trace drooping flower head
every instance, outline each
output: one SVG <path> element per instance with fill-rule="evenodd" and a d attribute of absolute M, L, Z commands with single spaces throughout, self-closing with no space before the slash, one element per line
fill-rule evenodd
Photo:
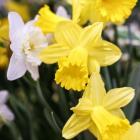
<path fill-rule="evenodd" d="M 14 119 L 14 115 L 6 104 L 5 104 L 8 98 L 8 91 L 4 90 L 3 90 L 1 91 L 0 92 L 0 126 L 1 126 L 5 123 L 10 122 L 8 121 L 13 121 Z"/>
<path fill-rule="evenodd" d="M 81 23 L 85 23 L 88 19 L 89 20 L 92 22 L 107 22 L 120 23 L 124 22 L 130 15 L 132 10 L 136 4 L 137 0 L 78 0 L 79 2 L 78 6 L 76 6 L 81 8 L 80 13 L 80 17 Z"/>
<path fill-rule="evenodd" d="M 70 17 L 67 12 L 65 8 L 61 6 L 60 8 L 59 6 L 56 12 L 56 14 L 51 11 L 48 5 L 45 5 L 44 7 L 40 9 L 37 22 L 36 21 L 36 26 L 37 26 L 42 29 L 42 30 L 45 34 L 50 33 L 54 33 L 57 25 L 62 21 L 65 21 L 70 20 Z M 72 10 L 72 20 L 77 23 L 79 19 L 80 8 L 77 7 L 78 1 L 79 0 L 73 0 L 72 5 L 73 5 Z"/>
<path fill-rule="evenodd" d="M 33 79 L 36 80 L 39 78 L 38 66 L 41 64 L 41 60 L 38 57 L 39 54 L 42 49 L 48 45 L 47 42 L 46 38 L 42 32 L 39 28 L 34 26 L 34 21 L 31 21 L 26 24 L 25 25 L 22 19 L 18 14 L 14 12 L 10 12 L 8 16 L 9 20 L 10 28 L 10 39 L 11 43 L 10 47 L 13 53 L 11 57 L 10 62 L 8 69 L 7 76 L 8 80 L 15 80 L 21 77 L 28 71 L 30 72 Z"/>
<path fill-rule="evenodd" d="M 110 140 L 110 138 L 113 140 L 120 140 L 121 136 L 126 132 L 127 132 L 130 127 L 129 121 L 125 118 L 125 116 L 121 110 L 120 108 L 125 106 L 126 105 L 133 99 L 134 95 L 134 89 L 130 88 L 131 87 L 118 88 L 110 90 L 106 95 L 106 92 L 104 86 L 104 84 L 99 74 L 97 73 L 93 73 L 83 96 L 79 101 L 79 102 L 77 106 L 72 108 L 72 110 L 74 113 L 67 122 L 64 127 L 62 133 L 63 137 L 67 139 L 70 139 L 74 137 L 83 131 L 88 129 L 89 131 L 95 135 L 98 139 L 103 140 Z"/>
<path fill-rule="evenodd" d="M 48 64 L 50 64 L 58 62 L 59 69 L 56 73 L 55 78 L 56 82 L 62 86 L 69 90 L 70 89 L 78 90 L 79 91 L 85 89 L 86 84 L 88 81 L 88 76 L 94 71 L 99 72 L 100 68 L 100 66 L 105 66 L 110 65 L 116 62 L 121 56 L 121 52 L 119 48 L 113 44 L 102 39 L 101 36 L 103 27 L 103 23 L 95 23 L 92 25 L 85 28 L 82 28 L 77 24 L 71 21 L 64 21 L 59 23 L 54 34 L 54 35 L 56 42 L 55 44 L 49 46 L 42 51 L 40 55 L 40 59 L 44 62 Z"/>
<path fill-rule="evenodd" d="M 52 33 L 54 32 L 56 27 L 58 23 L 62 21 L 67 20 L 68 16 L 66 12 L 67 11 L 62 10 L 64 11 L 61 10 L 62 13 L 63 11 L 63 15 L 67 17 L 65 18 L 62 16 L 58 14 L 58 15 L 52 12 L 49 7 L 50 6 L 46 5 L 44 7 L 40 9 L 38 19 L 36 23 L 36 27 L 37 26 L 42 29 L 42 30 L 45 34 L 48 33 Z"/>

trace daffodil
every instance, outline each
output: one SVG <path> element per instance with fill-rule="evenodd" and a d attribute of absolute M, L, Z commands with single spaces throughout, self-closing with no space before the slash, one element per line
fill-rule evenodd
<path fill-rule="evenodd" d="M 28 71 L 30 72 L 33 79 L 36 80 L 39 78 L 38 66 L 41 64 L 41 60 L 38 57 L 39 54 L 42 49 L 48 45 L 47 42 L 46 38 L 42 32 L 39 27 L 34 26 L 34 20 L 29 22 L 25 24 L 24 23 L 21 17 L 18 13 L 12 12 L 11 11 L 8 15 L 10 27 L 10 39 L 11 43 L 10 47 L 13 53 L 10 59 L 10 63 L 8 69 L 7 76 L 8 80 L 15 80 L 21 77 Z"/>
<path fill-rule="evenodd" d="M 139 134 L 140 132 L 140 123 L 138 122 L 136 122 L 136 123 L 132 125 L 130 129 L 122 136 L 121 140 L 140 140 Z M 116 140 L 117 140 L 117 139 L 116 138 Z"/>
<path fill-rule="evenodd" d="M 79 6 L 78 4 L 77 8 L 79 7 L 81 8 L 80 13 L 80 17 L 81 23 L 85 23 L 85 21 L 90 20 L 92 22 L 107 22 L 120 23 L 124 22 L 130 15 L 132 10 L 136 4 L 137 0 L 78 0 L 79 2 Z M 70 0 L 68 0 L 69 3 Z"/>
<path fill-rule="evenodd" d="M 74 107 L 71 109 L 74 113 L 67 122 L 64 127 L 62 131 L 63 138 L 70 139 L 74 137 L 80 133 L 85 130 L 88 130 L 95 135 L 98 139 L 103 140 L 114 140 L 119 140 L 120 136 L 126 132 L 130 127 L 129 121 L 125 118 L 125 116 L 121 110 L 120 108 L 125 106 L 126 105 L 133 99 L 134 95 L 134 89 L 133 89 L 129 87 L 118 88 L 110 90 L 106 95 L 106 92 L 104 86 L 104 84 L 101 77 L 99 73 L 93 73 L 83 96 L 79 101 L 78 106 Z"/>
<path fill-rule="evenodd" d="M 52 33 L 54 32 L 56 27 L 58 23 L 62 21 L 67 20 L 67 18 L 66 19 L 63 17 L 56 14 L 51 11 L 48 5 L 45 5 L 44 7 L 40 9 L 38 19 L 36 23 L 36 26 L 40 27 L 45 34 L 48 33 Z M 67 17 L 67 14 L 63 14 L 66 16 Z"/>
<path fill-rule="evenodd" d="M 45 34 L 48 33 L 54 33 L 57 25 L 62 21 L 65 21 L 70 20 L 70 17 L 67 12 L 64 8 L 65 7 L 58 7 L 57 12 L 56 10 L 56 14 L 51 11 L 48 5 L 45 5 L 44 7 L 40 9 L 38 19 L 37 23 L 36 21 L 36 26 L 40 27 Z M 79 18 L 80 9 L 78 7 L 77 9 L 78 0 L 73 0 L 73 12 L 72 12 L 73 14 L 72 19 L 74 22 L 78 22 Z"/>
<path fill-rule="evenodd" d="M 7 105 L 5 104 L 8 99 L 9 94 L 8 91 L 4 90 L 1 90 L 0 93 L 0 126 L 1 126 L 5 123 L 10 122 L 8 121 L 13 121 L 14 119 L 14 115 Z"/>
<path fill-rule="evenodd" d="M 100 68 L 100 66 L 105 66 L 110 65 L 116 62 L 121 56 L 121 52 L 119 48 L 113 44 L 102 39 L 101 36 L 103 27 L 103 23 L 95 23 L 92 25 L 85 28 L 82 28 L 77 24 L 73 22 L 69 21 L 65 21 L 63 22 L 62 22 L 58 25 L 54 34 L 56 42 L 58 42 L 54 44 L 49 46 L 42 51 L 40 55 L 40 59 L 44 62 L 48 64 L 52 64 L 58 62 L 59 68 L 56 73 L 55 78 L 56 82 L 62 86 L 69 90 L 70 89 L 78 90 L 79 91 L 85 89 L 86 84 L 88 81 L 88 76 L 94 71 L 99 72 Z"/>

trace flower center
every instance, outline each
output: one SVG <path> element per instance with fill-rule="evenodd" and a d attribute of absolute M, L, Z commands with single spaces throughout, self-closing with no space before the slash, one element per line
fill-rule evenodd
<path fill-rule="evenodd" d="M 82 48 L 76 48 L 71 52 L 69 56 L 59 61 L 59 68 L 56 73 L 55 78 L 56 81 L 59 85 L 60 83 L 62 87 L 64 87 L 69 90 L 70 89 L 78 90 L 79 91 L 84 89 L 88 80 L 88 68 L 87 64 L 88 54 L 86 50 Z"/>
<path fill-rule="evenodd" d="M 115 139 L 120 140 L 121 136 L 130 128 L 129 122 L 125 119 L 122 119 L 114 115 L 113 115 L 109 112 L 103 107 L 101 106 L 96 106 L 98 107 L 94 107 L 92 112 L 91 115 L 92 119 L 96 125 L 98 129 L 101 136 L 101 139 L 106 140 L 110 140 L 110 137 L 113 140 Z"/>

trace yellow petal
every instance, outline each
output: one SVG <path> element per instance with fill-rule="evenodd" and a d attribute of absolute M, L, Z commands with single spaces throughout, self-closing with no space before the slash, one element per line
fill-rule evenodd
<path fill-rule="evenodd" d="M 87 98 L 92 101 L 94 105 L 98 105 L 102 104 L 103 100 L 104 97 L 106 93 L 103 81 L 99 73 L 93 73 L 91 76 L 91 77 L 86 90 L 84 94 L 84 97 Z"/>
<path fill-rule="evenodd" d="M 119 117 L 123 119 L 127 118 L 126 117 L 124 113 L 121 109 L 118 109 L 114 110 L 109 110 L 111 113 L 112 114 Z"/>
<path fill-rule="evenodd" d="M 89 50 L 89 53 L 90 57 L 97 60 L 101 66 L 107 66 L 112 64 L 119 60 L 121 56 L 121 52 L 119 48 L 113 44 L 109 42 L 105 41 L 100 41 L 102 42 L 97 42 L 100 44 L 97 46 L 95 46 Z"/>
<path fill-rule="evenodd" d="M 48 5 L 45 5 L 44 7 L 40 9 L 38 19 L 36 23 L 36 26 L 40 27 L 44 33 L 54 33 L 57 25 L 62 21 L 68 20 L 64 18 L 57 15 L 51 11 Z"/>
<path fill-rule="evenodd" d="M 140 140 L 139 134 L 140 132 L 140 123 L 138 122 L 136 122 L 136 123 L 132 125 L 132 126 L 124 135 L 121 139 L 122 140 Z"/>
<path fill-rule="evenodd" d="M 94 136 L 98 138 L 98 140 L 100 140 L 102 139 L 99 139 L 100 135 L 100 134 L 94 122 L 92 122 L 92 124 L 89 128 L 89 130 Z"/>
<path fill-rule="evenodd" d="M 72 16 L 73 16 L 72 19 L 75 23 L 79 23 L 80 21 L 80 19 L 81 7 L 79 3 L 81 2 L 78 0 L 72 0 L 72 9 L 73 7 Z"/>
<path fill-rule="evenodd" d="M 127 87 L 123 87 L 125 88 L 118 88 L 110 90 L 105 97 L 104 100 L 103 104 L 105 108 L 107 108 L 109 110 L 118 109 L 125 106 L 126 105 L 133 99 L 135 94 L 134 93 L 134 89 Z"/>
<path fill-rule="evenodd" d="M 42 52 L 41 52 L 39 57 L 40 57 L 41 60 L 45 63 L 50 64 L 55 63 L 61 58 L 67 56 L 70 50 L 68 49 L 70 48 L 57 44 L 53 44 L 55 45 L 51 45 L 42 50 Z"/>
<path fill-rule="evenodd" d="M 79 101 L 78 105 L 75 107 L 71 108 L 71 109 L 75 114 L 83 116 L 84 115 L 85 116 L 90 115 L 91 112 L 93 108 L 93 104 L 92 103 L 89 99 L 85 98 L 81 98 Z"/>
<path fill-rule="evenodd" d="M 77 25 L 79 24 L 74 24 L 74 23 L 70 21 L 67 21 L 63 22 L 59 23 L 59 24 L 56 29 L 55 36 L 56 41 L 65 46 L 67 46 L 71 48 L 74 48 L 76 46 L 79 39 L 79 35 L 81 32 L 82 28 L 79 26 Z"/>
<path fill-rule="evenodd" d="M 80 43 L 79 41 L 80 45 L 81 46 L 85 47 L 89 49 L 93 47 L 93 45 L 97 44 L 99 40 L 100 42 L 101 38 L 101 34 L 103 29 L 103 23 L 99 22 L 95 23 L 85 28 L 84 29 L 80 37 Z"/>
<path fill-rule="evenodd" d="M 79 116 L 78 116 L 74 114 L 75 115 L 72 115 L 65 125 L 62 131 L 62 134 L 65 139 L 70 139 L 76 136 L 81 132 L 87 129 L 88 129 L 88 128 L 90 125 L 90 119 L 88 118 L 83 117 Z"/>

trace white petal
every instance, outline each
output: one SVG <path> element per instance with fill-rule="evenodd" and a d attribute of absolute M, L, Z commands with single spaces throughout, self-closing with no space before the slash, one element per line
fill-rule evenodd
<path fill-rule="evenodd" d="M 39 76 L 38 66 L 34 66 L 28 63 L 25 65 L 27 66 L 27 70 L 30 72 L 31 76 L 35 81 L 38 80 Z"/>
<path fill-rule="evenodd" d="M 26 66 L 23 59 L 19 58 L 18 58 L 13 54 L 10 60 L 10 63 L 8 68 L 7 75 L 8 80 L 13 81 L 11 80 L 15 80 L 21 77 L 25 74 L 26 70 Z"/>
<path fill-rule="evenodd" d="M 0 118 L 1 116 L 3 120 L 4 119 L 6 121 L 10 121 L 14 120 L 14 115 L 10 109 L 5 105 L 1 105 L 0 108 Z"/>
<path fill-rule="evenodd" d="M 0 93 L 0 104 L 3 104 L 7 101 L 8 97 L 8 91 L 6 90 L 1 90 Z"/>
<path fill-rule="evenodd" d="M 56 15 L 69 19 L 70 19 L 70 17 L 67 12 L 65 8 L 61 6 L 60 6 L 57 8 Z"/>
<path fill-rule="evenodd" d="M 14 12 L 9 12 L 8 16 L 10 31 L 9 30 L 10 34 L 9 32 L 11 42 L 15 41 L 17 37 L 17 32 L 18 32 L 24 27 L 24 23 L 21 17 L 18 13 Z"/>

